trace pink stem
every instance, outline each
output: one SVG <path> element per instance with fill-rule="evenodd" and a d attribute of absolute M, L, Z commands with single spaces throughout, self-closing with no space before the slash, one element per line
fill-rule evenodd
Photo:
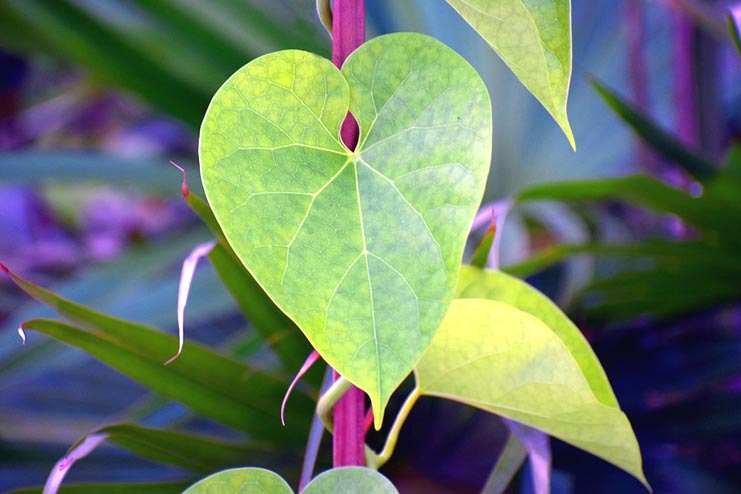
<path fill-rule="evenodd" d="M 629 79 L 633 100 L 644 113 L 648 113 L 650 105 L 648 87 L 648 77 L 644 47 L 646 43 L 644 6 L 644 0 L 628 0 L 626 8 L 626 16 L 625 23 L 627 31 L 629 58 Z M 636 149 L 638 164 L 648 173 L 654 172 L 650 149 L 639 138 L 636 142 Z"/>
<path fill-rule="evenodd" d="M 364 453 L 365 437 L 364 423 L 365 413 L 365 396 L 361 390 L 353 385 L 337 403 L 334 410 L 333 461 L 334 467 L 365 465 Z M 365 13 L 364 0 L 334 0 L 333 5 L 332 48 L 332 61 L 339 69 L 350 54 L 365 41 Z M 349 113 L 342 126 L 341 133 L 342 140 L 350 149 L 354 149 L 358 140 L 359 130 L 356 122 Z"/>

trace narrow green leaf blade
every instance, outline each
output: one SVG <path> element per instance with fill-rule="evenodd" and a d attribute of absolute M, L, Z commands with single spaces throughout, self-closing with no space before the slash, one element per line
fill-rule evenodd
<path fill-rule="evenodd" d="M 82 484 L 63 484 L 59 489 L 58 494 L 99 494 L 103 493 L 108 494 L 179 494 L 190 484 L 187 482 L 163 482 L 159 483 L 127 483 L 105 484 L 88 483 Z M 13 490 L 6 494 L 42 494 L 43 490 L 43 486 L 38 486 Z"/>
<path fill-rule="evenodd" d="M 535 185 L 521 192 L 517 197 L 517 201 L 542 200 L 599 200 L 611 198 L 618 199 L 649 209 L 660 214 L 675 214 L 688 223 L 703 230 L 718 228 L 724 229 L 729 222 L 723 217 L 722 210 L 703 203 L 702 198 L 696 198 L 682 190 L 671 187 L 656 179 L 646 176 L 630 176 L 602 179 L 586 180 Z"/>
<path fill-rule="evenodd" d="M 329 470 L 317 476 L 303 490 L 302 494 L 399 494 L 398 491 L 388 479 L 374 469 L 359 467 L 343 467 Z"/>
<path fill-rule="evenodd" d="M 391 393 L 407 375 L 431 339 L 445 313 L 455 285 L 470 222 L 481 199 L 491 151 L 491 107 L 486 88 L 474 69 L 454 52 L 430 37 L 409 33 L 377 37 L 351 54 L 341 72 L 327 60 L 306 52 L 288 51 L 270 54 L 249 63 L 229 79 L 215 96 L 203 122 L 200 144 L 202 178 L 210 205 L 234 251 L 267 294 L 301 329 L 325 360 L 346 378 L 370 395 L 377 427 Z M 360 124 L 361 138 L 356 152 L 350 152 L 340 141 L 339 128 L 349 108 Z"/>
<path fill-rule="evenodd" d="M 607 406 L 618 407 L 617 401 L 602 366 L 582 333 L 566 315 L 547 297 L 525 282 L 499 271 L 484 270 L 468 266 L 464 266 L 461 272 L 457 292 L 457 298 L 466 299 L 486 299 L 506 303 L 539 319 L 560 339 L 579 366 L 592 391 L 599 401 Z"/>
<path fill-rule="evenodd" d="M 218 494 L 222 493 L 257 494 L 293 494 L 291 487 L 277 474 L 266 469 L 248 467 L 250 468 L 236 468 L 216 473 L 199 481 L 185 490 L 182 494 Z"/>
<path fill-rule="evenodd" d="M 119 424 L 100 428 L 97 432 L 108 434 L 108 440 L 128 450 L 137 455 L 155 462 L 172 465 L 198 473 L 210 473 L 220 469 L 259 462 L 275 452 L 253 444 L 241 444 L 183 432 L 148 428 L 134 424 Z"/>
<path fill-rule="evenodd" d="M 477 247 L 470 262 L 470 265 L 482 269 L 486 267 L 493 244 L 496 233 L 496 228 L 493 226 L 487 230 L 487 231 Z"/>
<path fill-rule="evenodd" d="M 102 314 L 58 296 L 8 271 L 8 275 L 26 293 L 49 306 L 63 316 L 86 329 L 94 340 L 85 339 L 89 348 L 95 348 L 93 342 L 96 338 L 107 343 L 128 358 L 140 360 L 155 368 L 158 374 L 168 375 L 179 382 L 183 381 L 221 395 L 226 399 L 237 402 L 242 409 L 239 413 L 229 414 L 223 417 L 228 424 L 251 433 L 258 437 L 272 437 L 273 431 L 264 427 L 265 420 L 275 419 L 277 425 L 280 406 L 287 383 L 279 379 L 249 367 L 195 343 L 186 342 L 181 356 L 170 366 L 165 367 L 161 364 L 172 356 L 178 347 L 177 338 L 160 332 L 151 328 Z M 313 405 L 309 397 L 302 393 L 296 393 L 292 405 L 287 411 L 287 426 L 274 432 L 277 438 L 299 444 L 308 427 Z M 181 394 L 174 396 L 166 393 L 170 389 L 155 380 L 150 383 L 148 371 L 133 377 L 137 369 L 105 362 L 138 381 L 147 378 L 146 384 L 168 396 L 187 404 L 195 401 L 186 388 L 179 388 Z M 213 404 L 203 403 L 201 407 L 207 407 L 212 416 L 221 417 L 220 413 Z M 56 331 L 60 336 L 65 331 Z"/>
<path fill-rule="evenodd" d="M 276 354 L 289 372 L 296 372 L 299 368 L 311 350 L 300 330 L 295 325 L 273 302 L 245 268 L 230 248 L 223 243 L 216 244 L 209 254 L 209 258 L 219 276 L 254 329 L 267 344 Z"/>
<path fill-rule="evenodd" d="M 571 0 L 446 0 L 488 43 L 524 85 L 541 103 L 563 130 L 571 145 L 575 149 L 575 140 L 567 117 L 567 104 L 572 68 Z"/>
<path fill-rule="evenodd" d="M 675 138 L 671 136 L 637 109 L 595 79 L 591 79 L 592 84 L 598 93 L 612 110 L 642 139 L 658 152 L 668 159 L 674 162 L 697 180 L 703 182 L 715 176 L 719 167 L 708 158 L 696 151 L 690 150 Z"/>
<path fill-rule="evenodd" d="M 83 350 L 104 363 L 166 397 L 180 402 L 197 412 L 224 424 L 251 434 L 253 438 L 268 440 L 284 444 L 301 444 L 307 427 L 293 425 L 288 420 L 286 429 L 279 427 L 279 396 L 274 412 L 264 409 L 266 403 L 257 403 L 263 399 L 255 395 L 265 395 L 265 387 L 261 381 L 267 380 L 255 371 L 245 368 L 233 378 L 241 382 L 241 386 L 227 390 L 209 375 L 209 366 L 200 367 L 201 377 L 196 378 L 181 370 L 186 364 L 179 363 L 186 358 L 186 354 L 169 366 L 163 366 L 161 358 L 126 346 L 101 333 L 88 331 L 54 320 L 35 319 L 24 323 L 24 329 L 40 332 L 55 339 Z M 268 421 L 275 421 L 276 428 L 264 427 Z M 302 425 L 299 417 L 293 417 L 293 423 Z M 306 413 L 303 422 L 310 416 Z"/>
<path fill-rule="evenodd" d="M 524 463 L 528 455 L 527 451 L 523 445 L 515 435 L 510 433 L 497 461 L 489 476 L 481 494 L 504 494 L 517 473 Z"/>
<path fill-rule="evenodd" d="M 623 469 L 648 486 L 642 471 L 640 450 L 627 417 L 616 407 L 603 404 L 594 394 L 578 363 L 560 338 L 539 319 L 508 304 L 485 299 L 460 299 L 454 301 L 438 333 L 415 369 L 419 388 L 425 394 L 459 401 L 517 421 L 540 430 L 602 458 Z"/>

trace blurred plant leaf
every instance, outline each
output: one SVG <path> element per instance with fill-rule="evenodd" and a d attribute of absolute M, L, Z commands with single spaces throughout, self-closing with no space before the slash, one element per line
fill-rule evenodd
<path fill-rule="evenodd" d="M 205 358 L 187 358 L 187 353 L 195 354 L 198 349 L 193 343 L 185 347 L 184 354 L 167 368 L 162 365 L 163 360 L 172 355 L 172 351 L 162 352 L 143 351 L 140 344 L 151 342 L 130 330 L 128 338 L 137 344 L 133 345 L 116 340 L 101 332 L 84 330 L 58 321 L 36 319 L 24 323 L 24 329 L 38 331 L 58 340 L 81 349 L 113 368 L 148 387 L 164 396 L 180 402 L 197 412 L 224 424 L 246 432 L 254 438 L 281 444 L 300 444 L 308 428 L 311 406 L 304 406 L 303 414 L 293 413 L 285 428 L 265 428 L 265 422 L 274 419 L 279 423 L 278 412 L 273 413 L 269 409 L 274 401 L 274 393 L 283 391 L 282 387 L 268 377 L 256 371 L 233 362 L 227 362 L 236 371 L 227 383 L 218 378 L 220 363 L 228 359 L 218 356 Z M 195 360 L 200 360 L 203 365 L 193 365 Z M 304 398 L 302 405 L 307 405 L 308 398 Z M 298 406 L 288 410 L 294 413 Z M 276 408 L 279 412 L 280 397 Z"/>
<path fill-rule="evenodd" d="M 150 160 L 146 161 L 120 158 L 110 155 L 92 152 L 28 150 L 24 151 L 9 151 L 0 153 L 0 182 L 49 183 L 79 184 L 86 182 L 100 182 L 119 185 L 135 185 L 139 190 L 173 194 L 177 191 L 177 185 L 173 178 L 173 171 L 161 163 Z"/>
<path fill-rule="evenodd" d="M 254 464 L 268 456 L 277 454 L 279 450 L 250 443 L 246 444 L 234 443 L 203 436 L 169 430 L 152 429 L 133 424 L 117 424 L 99 429 L 95 432 L 108 434 L 108 440 L 128 450 L 137 455 L 155 462 L 172 465 L 197 473 L 208 473 L 224 468 L 247 464 Z M 285 449 L 281 454 L 286 455 Z"/>
<path fill-rule="evenodd" d="M 637 109 L 618 96 L 604 85 L 592 78 L 592 84 L 598 93 L 608 105 L 622 120 L 628 124 L 638 136 L 649 144 L 651 148 L 679 166 L 687 173 L 698 181 L 703 182 L 715 176 L 719 166 L 700 153 L 687 148 L 675 138 L 668 134 Z"/>
<path fill-rule="evenodd" d="M 539 200 L 587 200 L 620 199 L 633 205 L 643 207 L 660 214 L 673 214 L 701 230 L 710 230 L 721 231 L 731 235 L 738 236 L 735 219 L 727 217 L 727 206 L 716 202 L 706 201 L 694 197 L 684 191 L 671 187 L 656 179 L 646 176 L 629 176 L 612 178 L 536 185 L 521 192 L 517 197 L 518 201 Z"/>
<path fill-rule="evenodd" d="M 482 494 L 504 494 L 517 473 L 529 455 L 522 443 L 511 431 L 494 467 L 491 472 L 481 493 Z"/>
<path fill-rule="evenodd" d="M 561 127 L 571 145 L 575 150 L 575 140 L 567 117 L 567 103 L 572 69 L 571 0 L 531 0 L 527 2 L 520 0 L 493 1 L 489 0 L 446 0 L 488 43 L 532 94 L 536 97 Z"/>
<path fill-rule="evenodd" d="M 577 363 L 593 394 L 602 404 L 612 407 L 618 407 L 617 401 L 604 371 L 596 356 L 581 332 L 574 324 L 550 299 L 528 284 L 518 279 L 498 271 L 480 269 L 463 265 L 459 280 L 456 297 L 462 299 L 486 299 L 505 303 L 533 316 L 547 326 L 561 341 L 567 348 L 572 359 Z"/>
<path fill-rule="evenodd" d="M 476 249 L 470 262 L 470 265 L 481 269 L 485 268 L 488 262 L 490 254 L 496 234 L 497 234 L 496 228 L 493 223 L 492 226 L 487 230 Z"/>
<path fill-rule="evenodd" d="M 252 58 L 266 52 L 291 47 L 321 52 L 327 50 L 319 38 L 317 29 L 290 9 L 265 6 L 259 7 L 252 2 L 214 1 L 204 4 L 200 2 L 175 2 L 171 0 L 138 0 L 134 3 L 117 0 L 106 2 L 77 2 L 70 0 L 1 0 L 0 5 L 0 43 L 15 48 L 46 51 L 86 67 L 94 74 L 142 97 L 153 106 L 187 122 L 194 129 L 198 127 L 211 95 L 232 72 Z M 20 43 L 11 35 L 20 31 L 24 34 Z"/>
<path fill-rule="evenodd" d="M 138 483 L 102 484 L 93 483 L 79 484 L 65 484 L 61 486 L 58 492 L 60 494 L 99 494 L 103 493 L 108 494 L 181 494 L 190 482 L 176 482 Z M 42 494 L 43 486 L 31 487 L 13 490 L 6 494 Z"/>
<path fill-rule="evenodd" d="M 263 423 L 273 417 L 277 423 L 280 406 L 286 383 L 194 343 L 187 342 L 180 358 L 167 368 L 161 364 L 174 354 L 178 339 L 145 326 L 110 317 L 64 299 L 9 272 L 12 280 L 31 296 L 50 306 L 63 316 L 86 327 L 87 331 L 54 321 L 42 321 L 39 329 L 55 338 L 83 349 L 105 363 L 166 396 L 178 400 L 199 412 L 250 433 L 257 438 L 271 439 L 279 442 L 300 443 L 308 427 L 313 405 L 306 395 L 297 393 L 286 428 L 266 429 Z M 30 322 L 23 327 L 34 328 Z"/>
<path fill-rule="evenodd" d="M 631 474 L 648 487 L 642 471 L 640 451 L 628 419 L 617 406 L 606 405 L 595 396 L 581 368 L 561 339 L 539 319 L 506 303 L 481 299 L 455 299 L 441 327 L 415 370 L 419 388 L 424 394 L 462 402 L 522 423 L 540 430 L 602 458 Z"/>
<path fill-rule="evenodd" d="M 741 54 L 741 3 L 738 3 L 731 7 L 730 7 L 728 16 L 730 31 L 731 29 L 731 35 L 740 54 Z"/>

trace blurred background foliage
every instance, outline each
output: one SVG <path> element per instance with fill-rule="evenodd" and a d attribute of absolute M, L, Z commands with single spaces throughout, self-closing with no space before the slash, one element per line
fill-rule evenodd
<path fill-rule="evenodd" d="M 731 146 L 741 138 L 741 62 L 731 42 L 723 12 L 733 2 L 674 0 L 573 0 L 574 72 L 569 109 L 578 149 L 574 154 L 557 126 L 476 34 L 442 0 L 367 0 L 369 36 L 396 31 L 419 31 L 435 36 L 467 57 L 487 81 L 494 106 L 494 155 L 486 199 L 519 198 L 503 232 L 503 266 L 525 277 L 570 309 L 602 360 L 624 410 L 633 422 L 644 453 L 647 476 L 657 493 L 737 492 L 741 483 L 741 267 L 739 263 L 741 152 Z M 173 159 L 191 172 L 190 188 L 197 194 L 197 129 L 211 95 L 235 69 L 263 53 L 291 47 L 327 54 L 331 43 L 307 0 L 0 0 L 0 260 L 15 272 L 71 300 L 107 314 L 173 334 L 180 263 L 194 246 L 214 237 L 180 196 L 180 173 L 167 163 Z M 281 429 L 278 414 L 283 390 L 309 351 L 300 334 L 254 290 L 254 285 L 221 245 L 197 273 L 186 316 L 188 338 L 229 357 L 218 365 L 256 378 L 240 392 L 261 397 L 261 411 L 226 401 L 262 426 L 231 422 L 219 406 L 192 411 L 186 393 L 155 393 L 158 367 L 176 348 L 176 341 L 129 324 L 131 339 L 116 340 L 97 358 L 130 375 L 129 359 L 151 349 L 144 359 L 153 371 L 135 382 L 57 339 L 83 345 L 73 329 L 105 326 L 110 320 L 68 306 L 68 326 L 35 324 L 57 340 L 32 332 L 22 348 L 15 329 L 25 320 L 55 316 L 20 292 L 5 276 L 0 284 L 0 491 L 42 484 L 52 465 L 84 434 L 109 425 L 110 441 L 72 469 L 68 482 L 165 482 L 141 492 L 178 492 L 185 481 L 235 462 L 271 467 L 295 480 L 322 369 L 315 370 L 289 403 L 289 429 Z M 498 419 L 449 403 L 424 399 L 413 413 L 387 472 L 403 492 L 478 492 L 507 434 Z M 554 445 L 553 493 L 641 492 L 637 483 L 616 469 L 561 443 Z M 199 374 L 194 349 L 173 366 L 182 378 L 222 392 L 213 399 L 235 399 L 216 371 Z M 528 475 L 520 475 L 509 491 L 529 493 Z M 604 84 L 600 91 L 614 113 L 590 83 L 590 76 Z M 654 178 L 619 178 L 640 172 Z"/>

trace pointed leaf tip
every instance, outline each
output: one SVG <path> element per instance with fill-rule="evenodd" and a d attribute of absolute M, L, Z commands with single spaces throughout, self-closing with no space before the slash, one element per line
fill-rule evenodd
<path fill-rule="evenodd" d="M 190 254 L 185 259 L 182 267 L 178 293 L 177 313 L 179 344 L 177 352 L 174 356 L 165 362 L 164 365 L 168 365 L 175 361 L 181 354 L 184 342 L 184 314 L 191 285 L 195 270 L 199 262 L 203 257 L 207 256 L 216 244 L 216 241 L 212 241 L 196 246 Z"/>
<path fill-rule="evenodd" d="M 183 177 L 181 188 L 182 193 L 183 197 L 187 197 L 190 192 L 187 183 L 187 173 L 184 168 L 179 165 L 173 161 L 170 161 L 170 164 L 176 168 L 182 173 Z"/>
<path fill-rule="evenodd" d="M 284 396 L 281 406 L 281 410 L 280 412 L 282 425 L 286 426 L 284 415 L 284 413 L 287 401 L 293 389 L 302 376 L 305 375 L 312 366 L 320 357 L 319 353 L 315 349 L 308 357 L 290 384 Z"/>
<path fill-rule="evenodd" d="M 11 274 L 10 273 L 9 267 L 8 269 L 7 266 L 2 263 L 0 263 L 0 271 L 1 271 L 7 274 Z"/>

